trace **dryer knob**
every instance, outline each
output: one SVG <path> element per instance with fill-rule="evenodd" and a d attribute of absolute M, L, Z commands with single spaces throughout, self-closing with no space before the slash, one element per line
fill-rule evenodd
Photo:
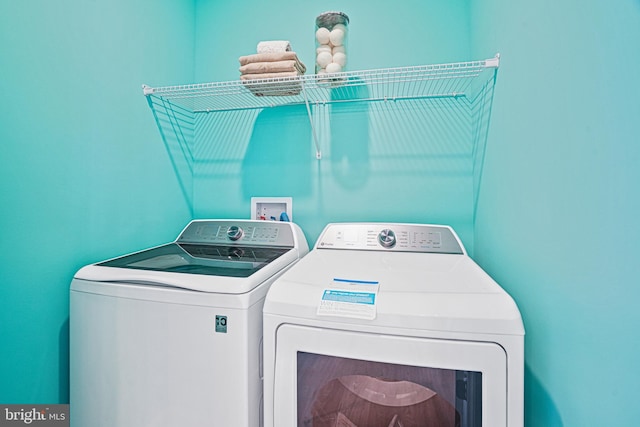
<path fill-rule="evenodd" d="M 237 226 L 231 226 L 227 231 L 227 235 L 230 240 L 235 241 L 239 240 L 243 235 L 243 231 L 241 227 Z"/>
<path fill-rule="evenodd" d="M 394 232 L 390 229 L 384 229 L 379 233 L 378 237 L 378 241 L 383 247 L 387 248 L 391 248 L 395 246 L 396 242 L 396 236 Z"/>

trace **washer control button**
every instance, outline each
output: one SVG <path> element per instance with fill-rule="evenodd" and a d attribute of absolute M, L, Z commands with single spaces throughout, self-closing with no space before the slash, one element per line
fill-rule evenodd
<path fill-rule="evenodd" d="M 227 236 L 230 240 L 235 241 L 239 240 L 243 235 L 244 234 L 242 228 L 238 226 L 230 226 L 227 231 Z"/>

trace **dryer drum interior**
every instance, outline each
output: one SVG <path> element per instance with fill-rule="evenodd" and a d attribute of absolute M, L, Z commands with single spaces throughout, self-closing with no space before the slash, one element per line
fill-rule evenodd
<path fill-rule="evenodd" d="M 465 425 L 481 425 L 482 396 L 481 392 L 482 372 L 477 372 L 401 365 L 298 352 L 297 359 L 297 382 L 298 426 L 330 427 L 339 426 L 370 427 L 460 427 L 462 416 L 466 420 Z"/>

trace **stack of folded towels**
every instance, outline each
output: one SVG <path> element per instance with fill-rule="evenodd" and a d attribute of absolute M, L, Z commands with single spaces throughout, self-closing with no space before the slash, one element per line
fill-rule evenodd
<path fill-rule="evenodd" d="M 239 57 L 240 66 L 239 70 L 241 74 L 240 79 L 256 96 L 277 95 L 297 95 L 301 89 L 301 82 L 296 77 L 302 75 L 306 72 L 306 68 L 298 58 L 295 52 L 291 51 L 291 47 L 289 41 L 263 41 L 258 44 L 256 54 Z M 270 79 L 268 82 L 263 79 Z"/>

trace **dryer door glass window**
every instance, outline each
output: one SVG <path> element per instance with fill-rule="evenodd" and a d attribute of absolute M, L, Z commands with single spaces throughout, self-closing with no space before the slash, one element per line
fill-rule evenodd
<path fill-rule="evenodd" d="M 159 271 L 232 277 L 248 277 L 277 258 L 289 251 L 292 248 L 255 247 L 191 244 L 176 244 L 172 243 L 97 264 L 103 266 Z"/>
<path fill-rule="evenodd" d="M 297 402 L 298 426 L 331 427 L 335 426 L 366 427 L 478 427 L 482 425 L 482 372 L 432 368 L 370 361 L 302 352 L 297 352 Z"/>

